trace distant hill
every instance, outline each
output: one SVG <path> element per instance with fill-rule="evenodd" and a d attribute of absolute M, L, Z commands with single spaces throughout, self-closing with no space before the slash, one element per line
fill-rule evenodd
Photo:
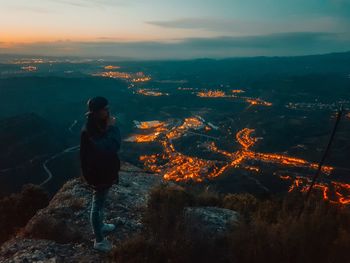
<path fill-rule="evenodd" d="M 0 120 L 0 194 L 9 193 L 19 189 L 24 183 L 37 181 L 41 176 L 43 171 L 40 167 L 42 160 L 50 154 L 59 151 L 62 147 L 62 141 L 59 136 L 49 122 L 33 112 L 14 116 Z"/>

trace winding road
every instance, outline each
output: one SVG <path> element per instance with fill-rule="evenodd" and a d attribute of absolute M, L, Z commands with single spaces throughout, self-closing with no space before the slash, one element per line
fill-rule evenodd
<path fill-rule="evenodd" d="M 44 181 L 39 184 L 41 186 L 45 185 L 48 182 L 52 179 L 53 175 L 52 173 L 47 166 L 48 163 L 53 160 L 65 154 L 74 152 L 79 150 L 80 149 L 80 145 L 78 145 L 71 147 L 67 148 L 60 152 L 54 155 L 48 159 L 44 161 L 43 165 L 42 165 L 44 169 L 48 176 Z"/>

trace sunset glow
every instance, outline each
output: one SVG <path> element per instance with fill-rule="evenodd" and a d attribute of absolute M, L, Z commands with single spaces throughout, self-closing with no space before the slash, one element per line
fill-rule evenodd
<path fill-rule="evenodd" d="M 0 0 L 1 9 L 0 14 L 0 53 L 14 53 L 44 55 L 115 56 L 147 58 L 225 57 L 261 55 L 289 55 L 318 53 L 345 50 L 350 42 L 349 31 L 349 5 L 349 1 L 324 1 L 321 5 L 318 1 L 296 2 L 291 0 L 274 3 L 273 8 L 261 1 L 223 1 L 218 4 L 214 1 L 183 0 L 171 1 L 154 0 L 146 1 L 106 0 L 38 1 L 15 0 L 11 1 Z M 264 42 L 270 43 L 267 47 Z"/>

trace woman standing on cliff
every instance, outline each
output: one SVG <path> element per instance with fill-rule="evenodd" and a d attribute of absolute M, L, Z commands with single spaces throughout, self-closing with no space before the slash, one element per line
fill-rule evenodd
<path fill-rule="evenodd" d="M 107 224 L 103 222 L 104 217 L 103 214 L 104 206 L 107 194 L 112 185 L 119 183 L 119 178 L 120 162 L 118 154 L 120 149 L 121 141 L 120 131 L 115 124 L 115 118 L 110 116 L 107 98 L 101 97 L 95 97 L 88 100 L 87 105 L 89 110 L 86 114 L 87 120 L 81 131 L 80 142 L 80 157 L 82 174 L 86 181 L 92 190 L 92 204 L 90 214 L 90 221 L 94 235 L 95 235 L 94 248 L 100 251 L 107 252 L 111 250 L 112 244 L 103 235 L 116 229 L 114 224 Z"/>

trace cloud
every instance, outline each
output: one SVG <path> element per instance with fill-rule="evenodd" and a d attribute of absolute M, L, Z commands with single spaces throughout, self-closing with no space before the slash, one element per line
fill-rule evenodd
<path fill-rule="evenodd" d="M 233 21 L 233 20 L 216 19 L 206 18 L 183 18 L 179 19 L 164 21 L 146 21 L 147 24 L 168 28 L 206 28 L 216 28 L 219 24 L 219 26 L 223 26 L 231 25 Z"/>
<path fill-rule="evenodd" d="M 334 33 L 312 32 L 294 32 L 292 33 L 282 33 L 267 35 L 252 36 L 236 37 L 229 37 L 207 38 L 190 38 L 184 41 L 184 43 L 195 47 L 217 47 L 230 48 L 234 47 L 245 48 L 260 48 L 271 49 L 284 46 L 303 47 L 316 44 L 328 39 L 334 38 Z"/>
<path fill-rule="evenodd" d="M 350 23 L 341 18 L 328 16 L 322 16 L 320 17 L 290 17 L 287 19 L 280 21 L 266 20 L 262 21 L 245 20 L 235 19 L 207 18 L 185 18 L 163 21 L 146 21 L 147 24 L 170 29 L 202 29 L 215 32 L 226 32 L 237 33 L 242 35 L 257 34 L 269 34 L 283 32 L 335 32 L 342 31 L 339 29 L 350 28 Z"/>
<path fill-rule="evenodd" d="M 244 31 L 254 29 L 258 29 L 268 25 L 266 22 L 260 23 L 262 22 L 246 21 L 235 19 L 231 19 L 209 18 L 182 18 L 180 19 L 171 20 L 165 21 L 146 21 L 146 23 L 152 25 L 165 28 L 188 29 L 204 29 L 212 31 L 220 30 L 231 31 Z"/>
<path fill-rule="evenodd" d="M 51 0 L 52 2 L 64 4 L 73 6 L 78 7 L 94 7 L 113 6 L 118 5 L 116 6 L 126 5 L 130 2 L 123 0 Z"/>
<path fill-rule="evenodd" d="M 247 56 L 270 56 L 301 55 L 334 52 L 346 51 L 350 44 L 350 36 L 331 33 L 319 32 L 295 32 L 291 33 L 275 34 L 253 36 L 237 37 L 227 36 L 211 38 L 194 38 L 180 39 L 164 42 L 149 41 L 137 42 L 102 41 L 86 42 L 61 41 L 46 43 L 18 44 L 14 47 L 7 49 L 9 53 L 26 54 L 77 56 L 92 57 L 120 57 L 138 59 L 181 59 L 205 57 L 216 58 Z"/>

